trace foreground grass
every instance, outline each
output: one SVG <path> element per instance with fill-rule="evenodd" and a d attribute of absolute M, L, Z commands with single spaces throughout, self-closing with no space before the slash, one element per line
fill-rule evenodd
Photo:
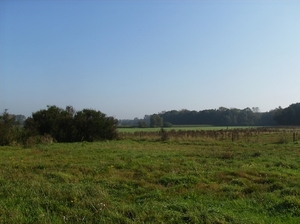
<path fill-rule="evenodd" d="M 139 141 L 122 140 L 107 142 L 39 145 L 30 149 L 14 147 L 0 147 L 0 223 L 7 223 L 300 223 L 300 146 L 299 142 L 283 144 L 243 143 L 215 141 L 206 142 L 196 141 L 163 142 L 159 141 Z"/>

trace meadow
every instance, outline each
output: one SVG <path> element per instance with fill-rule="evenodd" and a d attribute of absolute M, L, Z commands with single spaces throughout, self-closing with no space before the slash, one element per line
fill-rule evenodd
<path fill-rule="evenodd" d="M 0 223 L 7 223 L 300 223 L 300 140 L 296 129 L 271 129 L 222 130 L 171 130 L 164 132 L 160 131 L 141 135 L 132 133 L 122 135 L 120 139 L 115 141 L 68 143 L 37 144 L 26 148 L 19 146 L 0 146 Z"/>

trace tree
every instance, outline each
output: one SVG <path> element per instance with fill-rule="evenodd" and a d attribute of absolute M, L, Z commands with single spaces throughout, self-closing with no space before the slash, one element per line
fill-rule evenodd
<path fill-rule="evenodd" d="M 74 132 L 73 115 L 67 106 L 67 110 L 64 110 L 55 106 L 47 106 L 47 109 L 45 109 L 32 113 L 32 118 L 28 118 L 25 122 L 25 129 L 26 129 L 33 134 L 38 134 L 40 135 L 49 134 L 59 142 L 73 142 Z"/>
<path fill-rule="evenodd" d="M 8 110 L 9 109 L 5 109 L 4 113 L 0 117 L 0 145 L 8 145 L 13 141 L 14 135 L 13 130 L 14 132 L 13 126 L 14 128 L 15 121 L 15 117 L 11 115 L 7 112 Z"/>
<path fill-rule="evenodd" d="M 148 128 L 149 126 L 149 125 L 146 121 L 141 119 L 141 120 L 138 121 L 138 127 L 141 128 Z"/>
<path fill-rule="evenodd" d="M 258 125 L 266 126 L 267 125 L 276 125 L 276 121 L 274 119 L 276 113 L 276 109 L 272 110 L 271 110 L 268 112 L 260 113 L 260 117 L 258 123 Z"/>
<path fill-rule="evenodd" d="M 117 136 L 115 121 L 112 117 L 106 117 L 106 115 L 99 111 L 97 111 L 90 109 L 85 109 L 75 114 L 74 120 L 77 132 L 76 140 L 79 141 L 93 141 L 98 140 L 115 139 Z"/>
<path fill-rule="evenodd" d="M 284 109 L 283 110 L 280 106 L 275 112 L 274 120 L 280 125 L 300 125 L 300 103 L 294 103 L 296 104 L 292 104 L 288 107 Z"/>
<path fill-rule="evenodd" d="M 16 116 L 8 113 L 8 109 L 5 109 L 5 110 L 0 118 L 0 145 L 8 145 L 20 142 L 22 142 L 24 137 L 24 133 L 21 128 L 18 121 L 16 120 Z"/>
<path fill-rule="evenodd" d="M 153 114 L 150 118 L 150 127 L 162 127 L 163 125 L 163 118 L 161 117 L 157 114 Z"/>
<path fill-rule="evenodd" d="M 151 115 L 144 115 L 144 119 L 143 120 L 149 124 L 150 124 L 150 121 Z"/>
<path fill-rule="evenodd" d="M 259 107 L 252 107 L 252 111 L 255 113 L 259 113 L 260 111 Z"/>
<path fill-rule="evenodd" d="M 163 122 L 163 127 L 172 127 L 172 124 L 169 122 Z"/>
<path fill-rule="evenodd" d="M 177 110 L 168 111 L 160 115 L 163 119 L 164 122 L 169 122 L 175 125 L 262 125 L 260 124 L 267 125 L 274 125 L 274 121 L 269 117 L 272 115 L 268 114 L 259 112 L 259 108 L 257 107 L 250 109 L 251 108 L 246 108 L 242 110 L 235 108 L 231 108 L 229 109 L 225 107 L 220 107 L 217 109 L 212 109 L 200 111 L 191 111 L 184 109 L 185 110 L 175 111 Z"/>

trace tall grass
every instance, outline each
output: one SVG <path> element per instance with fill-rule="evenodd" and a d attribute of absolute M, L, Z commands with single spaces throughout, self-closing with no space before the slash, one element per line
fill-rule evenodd
<path fill-rule="evenodd" d="M 128 132 L 122 128 L 119 132 L 119 139 L 146 140 L 158 140 L 163 139 L 173 141 L 182 141 L 186 140 L 193 141 L 206 141 L 211 140 L 215 142 L 218 141 L 246 142 L 247 143 L 253 142 L 270 143 L 274 143 L 275 140 L 279 143 L 287 143 L 291 141 L 296 141 L 300 140 L 300 133 L 298 136 L 298 132 L 300 132 L 300 128 L 267 128 L 263 127 L 257 128 L 251 127 L 230 128 L 214 127 L 214 129 L 202 129 L 198 127 L 195 129 L 190 129 L 188 127 L 183 129 L 163 128 L 148 128 L 152 131 L 146 131 L 149 129 L 137 128 L 131 128 L 134 131 Z"/>
<path fill-rule="evenodd" d="M 259 126 L 220 126 L 202 125 L 175 125 L 171 127 L 164 127 L 164 129 L 168 131 L 172 130 L 179 131 L 179 130 L 183 131 L 192 131 L 211 130 L 225 130 L 240 129 L 259 128 Z M 118 127 L 117 130 L 122 133 L 126 133 L 143 132 L 157 132 L 161 129 L 159 128 L 148 128 L 128 127 Z"/>
<path fill-rule="evenodd" d="M 0 223 L 7 223 L 300 223 L 300 147 L 299 142 L 288 141 L 282 144 L 278 142 L 280 133 L 270 132 L 260 136 L 260 141 L 236 141 L 207 138 L 158 141 L 154 139 L 131 140 L 127 139 L 114 141 L 88 143 L 88 142 L 66 144 L 39 144 L 30 148 L 8 147 L 0 147 Z M 269 143 L 263 143 L 263 139 Z"/>

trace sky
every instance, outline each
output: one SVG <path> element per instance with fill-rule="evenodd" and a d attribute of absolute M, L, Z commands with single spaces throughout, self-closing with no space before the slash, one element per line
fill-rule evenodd
<path fill-rule="evenodd" d="M 31 0 L 1 0 L 0 5 L 0 112 L 9 109 L 9 113 L 31 116 L 32 112 L 47 108 L 47 104 L 64 108 L 71 104 L 77 111 L 86 108 L 98 110 L 117 119 L 131 119 L 164 111 L 185 109 L 197 111 L 222 107 L 243 109 L 247 107 L 259 107 L 261 112 L 269 111 L 280 106 L 284 108 L 294 103 L 300 102 L 300 1 L 240 0 L 181 1 L 177 0 L 144 0 L 76 1 L 66 0 L 41 1 Z"/>

